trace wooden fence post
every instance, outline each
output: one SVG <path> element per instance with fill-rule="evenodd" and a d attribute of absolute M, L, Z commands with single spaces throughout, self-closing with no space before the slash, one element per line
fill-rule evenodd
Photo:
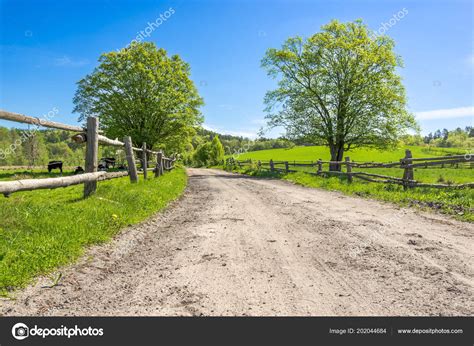
<path fill-rule="evenodd" d="M 285 161 L 285 170 L 287 174 L 289 171 L 289 165 L 288 161 Z"/>
<path fill-rule="evenodd" d="M 405 157 L 403 160 L 403 166 L 405 167 L 404 171 L 403 180 L 403 185 L 405 190 L 412 187 L 411 180 L 414 180 L 414 172 L 412 167 L 407 167 L 407 166 L 412 164 L 412 154 L 411 152 L 408 148 L 405 152 Z"/>
<path fill-rule="evenodd" d="M 85 169 L 86 173 L 97 172 L 98 160 L 98 118 L 94 117 L 87 117 L 87 139 L 86 152 Z M 90 182 L 86 182 L 84 185 L 84 197 L 88 197 L 96 191 L 97 185 L 97 181 Z"/>
<path fill-rule="evenodd" d="M 126 155 L 128 165 L 128 169 L 131 183 L 135 183 L 138 182 L 138 176 L 137 171 L 134 154 L 132 146 L 131 136 L 126 136 L 124 139 Z"/>
<path fill-rule="evenodd" d="M 257 167 L 258 167 L 258 171 L 262 170 L 261 169 L 261 164 L 262 166 L 261 161 L 262 160 L 258 160 Z"/>
<path fill-rule="evenodd" d="M 147 170 L 148 166 L 147 157 L 147 149 L 146 142 L 144 142 L 143 145 L 142 150 L 143 148 L 142 163 L 142 167 L 145 181 L 147 178 Z"/>
<path fill-rule="evenodd" d="M 322 172 L 322 160 L 320 159 L 318 159 L 317 163 L 318 165 L 317 173 L 319 176 Z"/>
<path fill-rule="evenodd" d="M 161 155 L 160 168 L 160 174 L 163 175 L 164 173 L 164 167 L 165 163 L 164 156 L 164 152 L 160 150 Z"/>
<path fill-rule="evenodd" d="M 348 182 L 351 183 L 353 179 L 351 173 L 352 169 L 350 161 L 350 157 L 346 157 L 345 159 L 346 165 L 347 174 Z"/>
<path fill-rule="evenodd" d="M 274 164 L 272 159 L 270 159 L 269 163 L 270 167 L 270 171 L 273 172 L 274 172 Z"/>
<path fill-rule="evenodd" d="M 160 150 L 157 154 L 156 168 L 155 171 L 155 177 L 159 177 L 161 175 L 162 165 L 162 153 Z"/>

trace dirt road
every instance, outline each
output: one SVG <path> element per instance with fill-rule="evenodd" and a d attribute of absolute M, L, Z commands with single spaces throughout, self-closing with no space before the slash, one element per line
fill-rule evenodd
<path fill-rule="evenodd" d="M 189 186 L 183 197 L 164 212 L 141 224 L 124 231 L 109 244 L 91 248 L 78 264 L 63 269 L 64 276 L 60 285 L 53 288 L 40 288 L 50 282 L 45 279 L 19 293 L 14 301 L 3 301 L 1 312 L 5 315 L 343 315 L 472 315 L 474 311 L 474 227 L 470 224 L 459 222 L 440 216 L 357 198 L 348 197 L 339 193 L 301 187 L 279 180 L 261 180 L 215 170 L 189 169 Z"/>

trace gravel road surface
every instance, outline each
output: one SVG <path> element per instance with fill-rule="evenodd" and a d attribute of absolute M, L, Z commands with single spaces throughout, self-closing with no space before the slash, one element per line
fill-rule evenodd
<path fill-rule="evenodd" d="M 17 293 L 14 300 L 1 300 L 1 315 L 181 315 L 313 315 L 332 316 L 379 315 L 474 315 L 474 226 L 442 216 L 394 206 L 375 201 L 345 196 L 340 193 L 302 187 L 280 180 L 260 179 L 208 169 L 188 169 L 189 184 L 185 194 L 165 211 L 140 224 L 124 230 L 107 244 L 93 247 L 75 264 L 61 269 L 63 276 L 59 286 L 44 288 L 51 280 L 45 278 Z"/>

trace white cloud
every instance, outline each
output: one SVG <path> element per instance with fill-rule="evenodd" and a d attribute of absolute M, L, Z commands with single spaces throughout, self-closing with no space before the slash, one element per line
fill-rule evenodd
<path fill-rule="evenodd" d="M 54 65 L 58 66 L 73 67 L 78 67 L 83 66 L 89 63 L 88 60 L 84 59 L 80 59 L 74 60 L 76 59 L 71 59 L 70 57 L 65 55 L 65 56 L 58 58 L 54 59 Z"/>
<path fill-rule="evenodd" d="M 415 114 L 417 119 L 421 120 L 442 119 L 458 118 L 465 117 L 474 117 L 474 105 L 469 107 L 463 107 L 447 109 L 440 109 L 427 111 L 417 112 Z"/>
<path fill-rule="evenodd" d="M 207 130 L 215 132 L 222 134 L 225 134 L 234 136 L 238 136 L 247 137 L 253 139 L 257 137 L 257 132 L 255 131 L 244 131 L 235 131 L 223 130 L 208 124 L 203 124 L 202 127 Z"/>

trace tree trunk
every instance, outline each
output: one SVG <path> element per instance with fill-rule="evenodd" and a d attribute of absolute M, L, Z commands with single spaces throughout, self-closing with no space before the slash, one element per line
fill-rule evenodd
<path fill-rule="evenodd" d="M 335 145 L 330 145 L 331 160 L 329 161 L 342 161 L 344 153 L 344 144 L 337 144 Z M 338 163 L 330 163 L 329 168 L 330 171 L 341 171 L 341 169 L 342 165 Z"/>

